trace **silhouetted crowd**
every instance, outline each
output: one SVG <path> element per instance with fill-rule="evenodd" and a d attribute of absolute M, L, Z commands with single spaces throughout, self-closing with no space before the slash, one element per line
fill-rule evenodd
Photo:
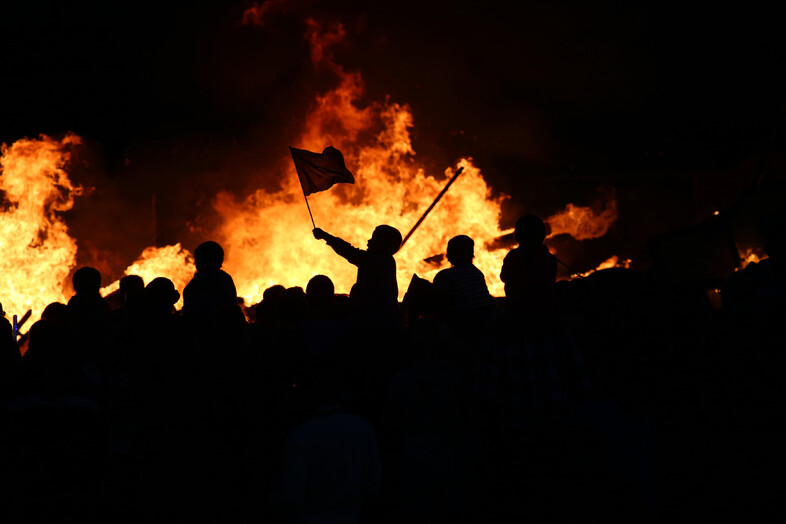
<path fill-rule="evenodd" d="M 312 234 L 357 268 L 357 280 L 348 296 L 335 293 L 331 278 L 317 274 L 303 287 L 271 286 L 253 308 L 239 301 L 232 277 L 222 270 L 224 252 L 216 242 L 204 242 L 195 251 L 196 275 L 182 291 L 183 308 L 175 311 L 181 294 L 167 278 L 123 277 L 116 296 L 101 298 L 101 273 L 87 266 L 73 273 L 74 295 L 67 304 L 52 303 L 21 340 L 3 314 L 0 321 L 0 518 L 4 522 L 296 522 L 300 523 L 649 522 L 779 521 L 784 515 L 777 452 L 783 441 L 786 328 L 786 235 L 783 223 L 772 221 L 762 227 L 769 258 L 728 276 L 715 307 L 701 284 L 678 280 L 658 270 L 607 269 L 580 279 L 556 282 L 558 259 L 545 247 L 546 225 L 530 214 L 516 222 L 517 247 L 508 253 L 500 270 L 506 297 L 491 297 L 481 271 L 474 264 L 474 240 L 458 235 L 445 246 L 450 268 L 440 271 L 431 282 L 414 276 L 400 304 L 394 256 L 403 240 L 396 228 L 380 225 L 362 250 L 317 228 Z"/>

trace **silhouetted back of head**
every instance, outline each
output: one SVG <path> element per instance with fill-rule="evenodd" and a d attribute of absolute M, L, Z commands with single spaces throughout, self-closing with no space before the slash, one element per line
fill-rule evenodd
<path fill-rule="evenodd" d="M 150 282 L 144 289 L 144 297 L 146 306 L 151 313 L 158 313 L 171 312 L 174 305 L 180 298 L 180 294 L 176 289 L 173 283 L 169 279 L 162 277 L 157 277 Z"/>
<path fill-rule="evenodd" d="M 58 302 L 54 302 L 47 305 L 42 313 L 41 317 L 42 319 L 51 320 L 55 322 L 61 323 L 66 319 L 68 312 L 68 308 L 65 304 Z"/>
<path fill-rule="evenodd" d="M 287 289 L 282 285 L 277 284 L 270 287 L 266 289 L 263 293 L 263 301 L 269 301 L 273 302 L 277 300 L 283 293 Z"/>
<path fill-rule="evenodd" d="M 468 235 L 459 235 L 449 240 L 447 247 L 447 258 L 452 265 L 465 264 L 471 263 L 474 257 L 474 242 Z"/>
<path fill-rule="evenodd" d="M 29 341 L 28 350 L 24 356 L 27 363 L 32 367 L 46 366 L 53 367 L 61 367 L 68 360 L 69 352 L 62 345 L 63 334 L 60 328 L 56 322 L 50 319 L 42 319 L 33 324 L 29 331 Z"/>
<path fill-rule="evenodd" d="M 319 308 L 328 306 L 334 302 L 335 294 L 334 285 L 331 279 L 324 275 L 317 275 L 311 278 L 307 285 L 306 292 L 307 300 L 310 306 Z"/>
<path fill-rule="evenodd" d="M 547 234 L 546 225 L 538 216 L 530 214 L 531 215 L 525 215 L 518 219 L 515 225 L 515 238 L 518 243 L 522 245 L 529 245 L 540 244 L 544 241 Z"/>
<path fill-rule="evenodd" d="M 80 295 L 93 295 L 99 293 L 101 286 L 101 273 L 95 268 L 86 266 L 78 269 L 74 274 L 72 278 L 73 287 L 75 292 Z"/>
<path fill-rule="evenodd" d="M 223 248 L 217 243 L 213 241 L 206 241 L 198 246 L 195 250 L 194 253 L 195 264 L 198 271 L 212 271 L 220 269 L 223 263 L 224 255 Z"/>
<path fill-rule="evenodd" d="M 121 300 L 125 303 L 131 295 L 141 294 L 145 287 L 144 281 L 142 277 L 137 275 L 128 275 L 121 278 L 119 285 Z"/>
<path fill-rule="evenodd" d="M 301 287 L 292 287 L 286 289 L 279 298 L 278 306 L 279 312 L 283 319 L 290 322 L 301 322 L 305 317 L 307 306 L 306 295 Z"/>
<path fill-rule="evenodd" d="M 371 242 L 369 242 L 369 249 L 383 254 L 394 255 L 400 248 L 402 240 L 402 235 L 397 229 L 387 225 L 380 225 L 373 231 Z"/>

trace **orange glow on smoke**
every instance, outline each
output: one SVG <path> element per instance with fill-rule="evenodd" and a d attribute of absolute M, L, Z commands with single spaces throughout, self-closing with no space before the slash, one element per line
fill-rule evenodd
<path fill-rule="evenodd" d="M 597 213 L 590 207 L 580 207 L 569 203 L 563 211 L 547 218 L 546 221 L 551 229 L 550 237 L 562 234 L 568 234 L 578 240 L 594 239 L 604 236 L 610 227 L 617 219 L 617 205 L 615 196 L 613 192 L 608 195 L 608 199 L 601 211 Z"/>
<path fill-rule="evenodd" d="M 37 320 L 46 305 L 54 301 L 67 302 L 64 292 L 71 271 L 76 263 L 77 246 L 60 214 L 73 208 L 75 197 L 82 193 L 81 187 L 73 185 L 64 169 L 70 158 L 69 148 L 80 143 L 79 137 L 69 134 L 59 141 L 43 135 L 38 139 L 21 139 L 9 146 L 2 144 L 0 162 L 0 189 L 3 199 L 0 217 L 0 300 L 8 314 L 21 316 L 29 309 L 34 310 L 28 326 Z"/>

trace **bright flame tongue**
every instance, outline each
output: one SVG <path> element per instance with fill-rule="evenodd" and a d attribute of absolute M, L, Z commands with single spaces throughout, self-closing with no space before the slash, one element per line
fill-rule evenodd
<path fill-rule="evenodd" d="M 81 194 L 81 187 L 72 184 L 63 168 L 70 159 L 69 147 L 80 143 L 79 137 L 69 134 L 59 141 L 43 135 L 38 139 L 21 139 L 10 146 L 2 145 L 0 161 L 0 188 L 4 193 L 4 208 L 0 213 L 0 299 L 9 315 L 23 315 L 29 308 L 34 312 L 27 326 L 40 319 L 40 314 L 48 303 L 67 301 L 63 289 L 70 272 L 76 264 L 76 243 L 68 234 L 67 228 L 59 214 L 73 207 L 74 197 Z"/>
<path fill-rule="evenodd" d="M 598 238 L 604 236 L 610 227 L 617 219 L 617 205 L 615 195 L 611 193 L 601 212 L 597 213 L 590 207 L 580 207 L 569 203 L 563 211 L 545 219 L 551 229 L 550 237 L 562 234 L 568 234 L 578 240 L 584 240 Z"/>

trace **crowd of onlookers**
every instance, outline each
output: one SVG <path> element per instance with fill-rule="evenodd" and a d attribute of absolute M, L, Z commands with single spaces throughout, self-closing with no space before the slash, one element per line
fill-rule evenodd
<path fill-rule="evenodd" d="M 212 241 L 195 249 L 196 275 L 182 291 L 184 308 L 174 310 L 181 294 L 167 278 L 124 277 L 115 297 L 101 298 L 101 274 L 87 266 L 73 273 L 74 295 L 67 304 L 51 303 L 30 328 L 23 347 L 8 320 L 0 317 L 0 514 L 6 522 L 160 522 L 208 520 L 227 522 L 538 522 L 703 522 L 761 520 L 783 514 L 778 484 L 766 480 L 783 471 L 773 458 L 782 438 L 786 285 L 784 228 L 777 222 L 764 231 L 769 258 L 729 276 L 722 289 L 723 308 L 713 308 L 703 288 L 671 279 L 658 271 L 604 270 L 583 279 L 556 282 L 557 260 L 546 248 L 544 223 L 531 214 L 516 222 L 517 247 L 507 255 L 500 271 L 506 297 L 491 297 L 482 272 L 473 265 L 474 242 L 464 234 L 446 244 L 450 265 L 430 282 L 414 278 L 400 304 L 394 256 L 402 242 L 398 230 L 379 225 L 363 251 L 317 228 L 312 233 L 359 270 L 350 295 L 337 295 L 328 276 L 316 274 L 304 288 L 272 286 L 253 308 L 241 305 L 232 278 L 222 270 L 223 249 Z"/>

